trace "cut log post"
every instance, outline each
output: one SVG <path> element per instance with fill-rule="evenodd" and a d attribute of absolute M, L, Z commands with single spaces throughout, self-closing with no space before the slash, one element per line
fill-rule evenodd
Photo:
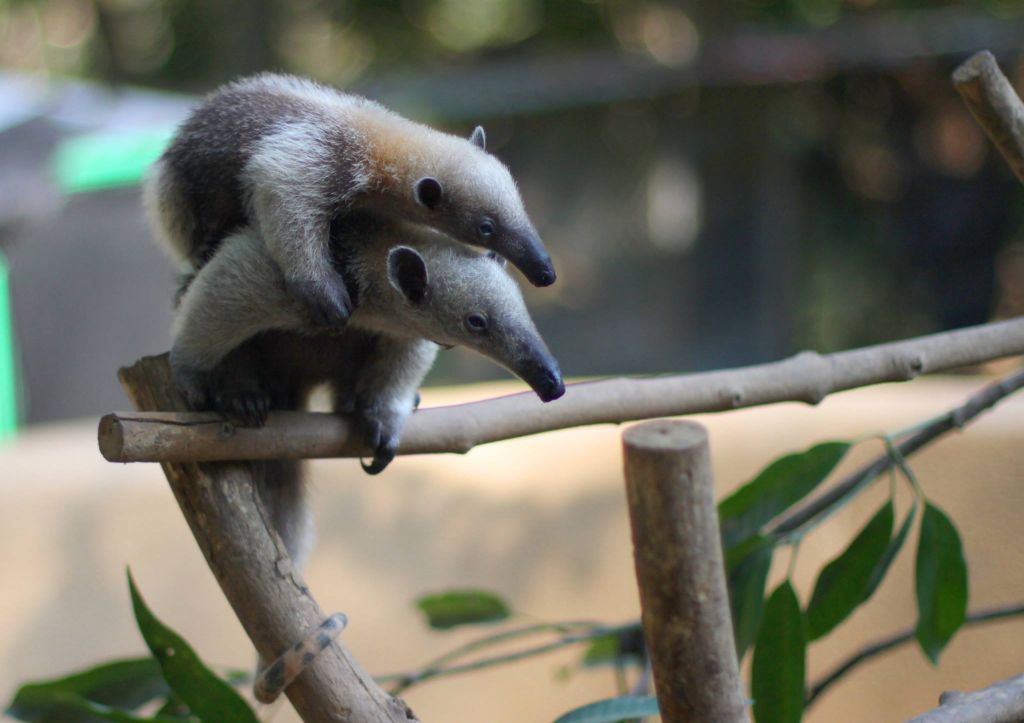
<path fill-rule="evenodd" d="M 626 485 L 645 640 L 652 667 L 661 716 L 666 723 L 736 723 L 749 720 L 736 657 L 706 431 L 700 424 L 683 421 L 660 420 L 633 426 L 623 434 Z"/>
<path fill-rule="evenodd" d="M 234 463 L 187 464 L 165 463 L 161 465 L 182 511 L 214 575 L 260 656 L 265 660 L 272 660 L 316 628 L 326 617 L 292 563 L 278 535 L 272 529 L 256 494 L 248 462 Z M 334 642 L 284 691 L 301 717 L 308 723 L 408 723 L 416 717 L 401 700 L 387 696 L 338 641 Z M 145 358 L 119 372 L 119 378 L 134 406 L 140 410 L 182 410 L 186 409 L 172 382 L 166 356 Z"/>

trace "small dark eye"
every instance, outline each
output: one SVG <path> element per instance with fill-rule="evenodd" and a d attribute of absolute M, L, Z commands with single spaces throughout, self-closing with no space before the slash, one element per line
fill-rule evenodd
<path fill-rule="evenodd" d="M 484 314 L 478 313 L 472 313 L 467 316 L 465 320 L 466 327 L 470 332 L 479 334 L 487 331 L 488 327 L 488 319 Z"/>
<path fill-rule="evenodd" d="M 479 223 L 478 228 L 478 232 L 481 236 L 486 238 L 492 236 L 495 232 L 493 221 L 486 219 Z"/>

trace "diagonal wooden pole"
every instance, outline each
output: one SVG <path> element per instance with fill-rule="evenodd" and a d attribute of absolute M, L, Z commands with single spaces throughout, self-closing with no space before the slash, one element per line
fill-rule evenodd
<path fill-rule="evenodd" d="M 266 660 L 274 659 L 295 643 L 302 640 L 326 618 L 273 530 L 257 497 L 249 463 L 163 463 L 162 468 L 196 540 L 225 595 L 261 657 Z M 418 719 L 400 699 L 389 697 L 362 668 L 338 640 L 326 648 L 284 692 L 306 723 L 409 723 Z M 150 357 L 120 370 L 119 379 L 132 402 L 138 410 L 185 410 L 185 406 L 174 387 L 165 357 Z"/>

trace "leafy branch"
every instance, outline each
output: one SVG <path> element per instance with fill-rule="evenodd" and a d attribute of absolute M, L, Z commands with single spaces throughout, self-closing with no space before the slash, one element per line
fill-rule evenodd
<path fill-rule="evenodd" d="M 414 685 L 420 684 L 432 679 L 471 672 L 545 654 L 565 647 L 606 637 L 635 633 L 639 628 L 638 621 L 616 626 L 594 625 L 588 629 L 563 635 L 553 641 L 502 654 L 495 655 L 460 664 L 450 664 L 455 660 L 471 653 L 523 636 L 556 629 L 562 626 L 552 624 L 536 625 L 502 632 L 475 640 L 432 661 L 419 670 L 377 677 L 378 682 L 395 682 L 395 686 L 391 691 L 391 695 L 398 695 Z"/>
<path fill-rule="evenodd" d="M 19 689 L 5 713 L 19 720 L 40 723 L 63 721 L 69 723 L 104 721 L 115 723 L 173 723 L 177 721 L 205 721 L 221 723 L 257 723 L 258 719 L 252 709 L 232 688 L 236 675 L 219 676 L 212 672 L 183 638 L 157 618 L 144 601 L 129 571 L 128 581 L 134 615 L 140 633 L 151 653 L 151 657 L 116 661 L 58 679 L 26 684 Z M 160 704 L 156 714 L 143 714 L 140 710 L 154 703 Z"/>
<path fill-rule="evenodd" d="M 829 442 L 775 461 L 742 489 L 754 490 L 750 504 L 738 493 L 720 504 L 724 541 L 730 554 L 729 566 L 733 571 L 755 558 L 766 576 L 775 544 L 806 533 L 866 489 L 871 482 L 894 470 L 901 470 L 915 489 L 915 502 L 896 531 L 891 500 L 875 515 L 848 550 L 849 562 L 839 563 L 831 574 L 848 585 L 846 591 L 828 598 L 825 587 L 816 588 L 807 615 L 817 615 L 833 606 L 827 627 L 811 623 L 812 639 L 821 638 L 871 596 L 906 540 L 913 522 L 919 515 L 920 487 L 905 460 L 953 430 L 960 430 L 1024 386 L 1024 369 L 982 388 L 959 406 L 896 435 L 885 451 L 829 487 L 823 494 L 801 508 L 793 505 L 828 477 L 850 446 L 844 442 Z M 469 672 L 544 653 L 586 641 L 638 633 L 639 622 L 611 627 L 587 621 L 543 623 L 507 630 L 469 642 L 427 663 L 419 670 L 386 676 L 378 680 L 399 683 L 394 694 L 433 678 Z M 812 691 L 834 684 L 851 669 L 886 650 L 916 638 L 916 629 L 868 647 L 812 688 L 807 699 L 808 704 L 821 693 Z M 458 665 L 449 664 L 472 653 L 519 638 L 541 633 L 566 631 L 554 641 Z M 968 616 L 963 624 L 975 624 L 1024 612 L 1024 605 L 978 612 Z M 749 583 L 749 575 L 730 575 L 731 596 L 734 607 L 743 605 L 743 585 Z M 764 579 L 752 585 L 762 607 L 764 603 Z M 750 622 L 740 610 L 737 631 L 748 629 Z M 851 578 L 860 579 L 860 591 L 851 595 L 849 585 Z M 756 629 L 762 625 L 759 613 L 753 615 Z M 753 642 L 752 638 L 738 646 L 744 649 Z M 819 584 L 830 576 L 823 571 Z M 774 497 L 765 491 L 773 487 Z"/>
<path fill-rule="evenodd" d="M 953 430 L 961 430 L 985 411 L 992 408 L 1002 400 L 1024 387 L 1024 369 L 985 387 L 961 405 L 916 427 L 914 431 L 894 445 L 894 451 L 884 453 L 860 467 L 829 488 L 826 492 L 807 504 L 785 514 L 767 528 L 765 534 L 777 538 L 792 534 L 809 524 L 833 513 L 854 495 L 876 478 L 899 466 L 899 459 L 908 457 Z"/>

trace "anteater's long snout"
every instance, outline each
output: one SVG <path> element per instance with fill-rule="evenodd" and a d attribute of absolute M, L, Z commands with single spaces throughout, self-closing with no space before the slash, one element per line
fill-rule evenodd
<path fill-rule="evenodd" d="M 542 402 L 549 402 L 562 396 L 565 391 L 565 387 L 558 363 L 552 355 L 545 349 L 543 353 L 535 353 L 524 359 L 514 370 L 517 375 L 530 385 Z"/>
<path fill-rule="evenodd" d="M 536 231 L 530 228 L 509 234 L 503 249 L 496 249 L 516 267 L 520 270 L 531 284 L 538 287 L 544 287 L 553 284 L 557 277 L 553 263 L 542 241 Z"/>

